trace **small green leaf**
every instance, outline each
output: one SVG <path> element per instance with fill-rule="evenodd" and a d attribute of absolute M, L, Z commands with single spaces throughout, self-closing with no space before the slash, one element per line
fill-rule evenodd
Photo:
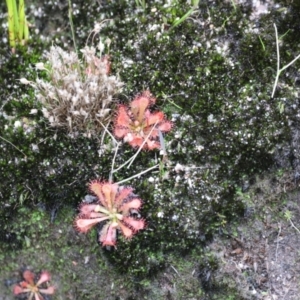
<path fill-rule="evenodd" d="M 28 249 L 31 245 L 31 240 L 26 236 L 24 237 L 26 246 Z"/>

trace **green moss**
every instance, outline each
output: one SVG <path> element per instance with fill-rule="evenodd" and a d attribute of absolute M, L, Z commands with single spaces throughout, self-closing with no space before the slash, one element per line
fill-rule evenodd
<path fill-rule="evenodd" d="M 168 161 L 162 173 L 152 172 L 130 182 L 145 203 L 141 213 L 148 223 L 147 229 L 139 233 L 129 242 L 119 237 L 117 249 L 109 251 L 96 244 L 96 230 L 84 236 L 75 234 L 71 226 L 76 206 L 87 193 L 86 186 L 89 180 L 98 177 L 108 179 L 113 152 L 98 157 L 99 144 L 97 140 L 83 138 L 69 139 L 63 131 L 50 128 L 41 114 L 30 115 L 31 109 L 39 107 L 30 88 L 19 84 L 17 79 L 24 77 L 33 81 L 36 75 L 31 67 L 41 59 L 42 48 L 40 44 L 27 46 L 33 51 L 19 50 L 18 55 L 9 57 L 2 64 L 6 77 L 0 80 L 5 96 L 0 103 L 4 113 L 0 117 L 0 147 L 4 154 L 0 159 L 1 221 L 2 235 L 10 235 L 9 245 L 2 248 L 12 256 L 1 277 L 9 277 L 23 264 L 29 264 L 33 269 L 46 268 L 52 272 L 54 282 L 59 283 L 58 295 L 72 294 L 81 299 L 99 299 L 99 285 L 104 299 L 124 298 L 159 299 L 176 294 L 172 289 L 163 293 L 158 281 L 156 292 L 151 292 L 151 284 L 166 270 L 176 269 L 183 276 L 173 275 L 172 280 L 160 277 L 167 287 L 170 282 L 178 287 L 178 298 L 188 295 L 200 297 L 207 293 L 199 274 L 203 271 L 214 273 L 219 267 L 211 253 L 205 253 L 204 248 L 218 232 L 226 232 L 227 226 L 243 214 L 246 204 L 235 197 L 235 190 L 244 180 L 269 168 L 273 163 L 273 153 L 278 144 L 290 138 L 289 123 L 294 117 L 292 89 L 278 88 L 275 99 L 270 99 L 276 64 L 275 40 L 271 16 L 266 16 L 258 34 L 249 29 L 249 8 L 234 7 L 229 3 L 218 1 L 208 7 L 201 2 L 197 12 L 179 25 L 171 29 L 172 24 L 188 11 L 179 0 L 169 8 L 156 1 L 147 1 L 146 8 L 136 7 L 135 1 L 108 1 L 100 8 L 104 16 L 115 20 L 100 32 L 111 40 L 112 73 L 118 72 L 125 83 L 124 93 L 118 99 L 125 103 L 137 93 L 147 88 L 158 98 L 155 109 L 164 111 L 169 119 L 173 118 L 175 124 L 173 132 L 165 136 L 168 153 Z M 114 179 L 118 181 L 139 173 L 156 163 L 157 153 L 148 152 L 140 154 L 131 168 L 118 172 Z M 75 27 L 80 36 L 78 44 L 83 45 L 98 12 L 90 9 L 84 3 L 81 7 L 86 16 L 74 16 Z M 218 286 L 212 275 L 211 287 L 219 291 L 212 299 L 238 299 L 238 295 L 230 280 Z M 293 43 L 298 34 L 294 27 L 283 39 L 282 62 L 289 62 L 297 51 Z M 116 159 L 116 166 L 120 165 L 132 155 L 132 149 L 123 145 Z M 285 33 L 292 24 L 285 25 L 285 15 L 277 10 L 276 16 L 281 33 Z M 281 86 L 293 86 L 293 75 L 280 77 Z M 58 216 L 52 223 L 50 214 L 58 209 Z M 17 89 L 8 82 L 8 77 L 15 82 Z M 7 259 L 8 253 L 0 252 L 0 257 Z M 15 128 L 15 121 L 20 121 L 22 126 Z M 298 63 L 291 67 L 291 73 L 296 70 Z M 284 113 L 279 109 L 284 100 Z M 189 278 L 189 285 L 184 284 L 184 278 Z M 71 42 L 68 35 L 61 40 Z M 194 269 L 198 276 L 189 276 Z M 83 264 L 87 256 L 90 263 Z M 45 9 L 52 9 L 45 4 Z"/>

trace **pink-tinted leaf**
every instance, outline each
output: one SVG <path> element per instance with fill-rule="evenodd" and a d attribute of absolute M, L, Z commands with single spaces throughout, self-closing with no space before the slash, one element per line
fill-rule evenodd
<path fill-rule="evenodd" d="M 83 216 L 89 216 L 91 212 L 94 212 L 96 207 L 100 206 L 98 205 L 100 204 L 91 204 L 84 203 L 80 204 L 79 211 L 80 209 L 80 215 Z"/>
<path fill-rule="evenodd" d="M 100 212 L 92 212 L 88 215 L 86 215 L 82 218 L 85 219 L 89 219 L 102 218 L 106 218 L 107 216 L 107 214 Z M 80 217 L 82 217 L 81 214 Z"/>
<path fill-rule="evenodd" d="M 135 148 L 136 147 L 140 147 L 144 141 L 144 138 L 141 137 L 137 135 L 134 135 L 132 140 L 128 142 L 131 146 Z"/>
<path fill-rule="evenodd" d="M 124 216 L 128 215 L 131 209 L 139 210 L 142 205 L 142 203 L 141 199 L 137 198 L 135 198 L 131 200 L 122 204 L 120 207 L 119 211 L 122 211 Z"/>
<path fill-rule="evenodd" d="M 105 65 L 106 75 L 109 75 L 111 70 L 111 63 L 109 59 L 111 58 L 107 55 L 103 55 L 101 58 L 101 63 L 102 61 Z"/>
<path fill-rule="evenodd" d="M 99 240 L 102 244 L 102 246 L 115 246 L 116 244 L 116 237 L 117 235 L 116 230 L 116 226 L 117 225 L 108 223 L 103 228 L 100 233 L 100 237 Z"/>
<path fill-rule="evenodd" d="M 75 229 L 79 232 L 85 233 L 89 231 L 92 227 L 98 223 L 108 219 L 108 216 L 102 217 L 103 218 L 87 219 L 82 219 L 80 216 L 75 219 L 74 224 Z"/>
<path fill-rule="evenodd" d="M 128 187 L 124 188 L 120 189 L 119 187 L 119 191 L 117 195 L 116 196 L 115 200 L 115 204 L 117 207 L 122 204 L 122 202 L 126 199 L 132 194 L 133 190 L 132 188 Z"/>
<path fill-rule="evenodd" d="M 131 110 L 136 120 L 138 120 L 141 124 L 144 118 L 146 109 L 148 108 L 150 104 L 150 100 L 148 97 L 141 95 L 142 96 L 138 96 L 130 103 Z"/>
<path fill-rule="evenodd" d="M 22 287 L 18 285 L 15 285 L 13 288 L 13 293 L 14 295 L 18 295 L 22 293 L 24 293 L 24 291 Z"/>
<path fill-rule="evenodd" d="M 130 131 L 128 127 L 120 126 L 115 126 L 114 131 L 114 135 L 118 138 L 124 138 L 129 132 L 130 134 Z"/>
<path fill-rule="evenodd" d="M 23 277 L 27 283 L 28 283 L 33 286 L 34 284 L 34 282 L 35 274 L 29 270 L 25 270 L 23 273 Z"/>
<path fill-rule="evenodd" d="M 35 296 L 35 300 L 44 300 L 44 299 L 40 294 L 36 293 L 33 295 Z M 29 300 L 31 299 L 30 297 Z"/>
<path fill-rule="evenodd" d="M 121 104 L 118 108 L 117 112 L 117 116 L 115 122 L 115 124 L 116 126 L 129 127 L 129 126 L 131 123 L 132 122 L 130 116 L 128 114 L 126 106 L 122 105 Z"/>
<path fill-rule="evenodd" d="M 45 282 L 49 281 L 51 278 L 51 276 L 49 272 L 45 271 L 44 270 L 41 274 L 39 279 L 37 283 L 36 282 L 36 286 L 38 286 Z"/>
<path fill-rule="evenodd" d="M 107 207 L 107 203 L 104 196 L 103 197 L 102 188 L 102 182 L 101 182 L 98 180 L 94 180 L 90 183 L 89 187 L 90 191 L 94 193 L 98 198 L 100 202 L 103 206 Z"/>
<path fill-rule="evenodd" d="M 147 149 L 151 150 L 155 149 L 159 149 L 160 147 L 160 143 L 156 141 L 148 140 L 146 144 L 147 144 Z"/>
<path fill-rule="evenodd" d="M 33 285 L 25 281 L 23 281 L 18 284 L 24 289 L 27 289 Z"/>
<path fill-rule="evenodd" d="M 55 293 L 55 288 L 52 286 L 47 287 L 49 288 L 43 289 L 39 289 L 39 290 L 41 293 L 51 295 Z"/>
<path fill-rule="evenodd" d="M 130 226 L 135 232 L 145 228 L 145 220 L 141 219 L 135 219 L 131 217 L 124 217 L 123 220 L 123 222 L 129 225 L 130 225 Z"/>
<path fill-rule="evenodd" d="M 119 228 L 120 226 L 121 231 L 124 236 L 125 237 L 129 239 L 132 238 L 133 234 L 134 236 L 134 231 L 125 224 L 120 221 L 119 224 Z"/>
<path fill-rule="evenodd" d="M 167 132 L 171 130 L 173 126 L 173 123 L 169 121 L 165 121 L 161 123 L 156 127 L 161 131 L 164 132 Z"/>
<path fill-rule="evenodd" d="M 118 187 L 116 184 L 108 183 L 103 183 L 101 188 L 105 198 L 105 200 L 108 205 L 108 209 L 111 210 L 114 205 L 115 199 L 117 193 Z"/>
<path fill-rule="evenodd" d="M 158 124 L 164 120 L 164 113 L 160 111 L 156 112 L 155 112 L 151 114 L 146 118 L 146 122 L 147 126 L 154 125 L 156 123 Z"/>

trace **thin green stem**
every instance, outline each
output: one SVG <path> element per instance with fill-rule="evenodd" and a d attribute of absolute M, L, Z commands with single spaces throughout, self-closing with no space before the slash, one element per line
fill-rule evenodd
<path fill-rule="evenodd" d="M 122 180 L 116 183 L 119 184 L 120 184 L 128 181 L 137 177 L 141 176 L 141 175 L 146 173 L 154 169 L 159 167 L 159 164 L 156 164 L 158 165 L 154 165 L 153 167 L 148 168 L 148 169 L 141 172 L 133 176 L 126 179 Z"/>
<path fill-rule="evenodd" d="M 275 34 L 276 42 L 277 59 L 277 67 L 276 76 L 273 88 L 272 96 L 271 97 L 273 98 L 275 93 L 276 87 L 279 79 L 280 73 L 280 54 L 279 50 L 278 35 L 276 24 L 274 23 Z"/>
<path fill-rule="evenodd" d="M 109 126 L 105 127 L 104 125 L 100 120 L 99 122 L 105 131 L 106 132 L 108 133 L 115 143 L 119 143 L 117 141 L 107 128 Z"/>
<path fill-rule="evenodd" d="M 25 30 L 26 22 L 25 11 L 25 7 L 24 0 L 20 0 L 19 3 L 18 11 L 19 23 L 19 27 L 18 32 L 19 30 L 18 37 L 20 43 L 23 39 Z"/>
<path fill-rule="evenodd" d="M 283 71 L 290 66 L 297 60 L 300 58 L 300 53 L 297 57 L 288 64 L 286 65 L 281 69 L 280 70 L 281 73 Z"/>
<path fill-rule="evenodd" d="M 138 155 L 144 146 L 145 144 L 148 140 L 152 133 L 155 128 L 156 124 L 157 126 L 158 120 L 154 125 L 144 141 L 143 142 L 136 153 L 134 154 L 130 160 L 130 162 L 127 168 L 131 168 L 130 167 L 134 161 L 135 159 Z"/>
<path fill-rule="evenodd" d="M 25 158 L 27 157 L 23 151 L 22 151 L 18 148 L 12 143 L 6 139 L 1 136 L 0 135 L 0 139 L 1 139 L 8 143 L 21 153 L 23 154 Z"/>
<path fill-rule="evenodd" d="M 262 46 L 264 52 L 266 50 L 265 46 L 260 36 L 258 35 L 259 40 Z"/>
<path fill-rule="evenodd" d="M 112 182 L 114 169 L 115 160 L 117 155 L 120 143 L 117 143 L 116 149 L 115 152 L 112 163 L 111 170 L 109 178 L 109 182 Z"/>
<path fill-rule="evenodd" d="M 76 42 L 74 30 L 74 26 L 72 16 L 72 5 L 71 0 L 68 0 L 69 8 L 69 19 L 72 35 L 73 43 L 75 51 L 77 54 L 78 56 L 78 51 Z"/>
<path fill-rule="evenodd" d="M 175 20 L 169 30 L 171 30 L 175 27 L 182 23 L 183 22 L 192 14 L 197 10 L 194 8 L 192 8 L 180 18 Z"/>
<path fill-rule="evenodd" d="M 273 98 L 275 93 L 276 88 L 278 83 L 279 77 L 282 71 L 283 71 L 293 64 L 294 62 L 300 58 L 300 54 L 294 59 L 291 62 L 284 66 L 280 69 L 280 54 L 279 49 L 278 34 L 276 24 L 274 23 L 275 32 L 276 42 L 277 60 L 277 69 L 276 76 L 273 88 L 272 95 L 271 97 Z"/>
<path fill-rule="evenodd" d="M 12 48 L 15 48 L 15 33 L 14 16 L 14 2 L 9 0 L 6 0 L 8 12 L 8 21 L 9 29 L 8 27 L 9 35 L 9 43 Z"/>
<path fill-rule="evenodd" d="M 25 14 L 25 1 L 23 0 L 6 0 L 7 7 L 8 13 L 8 21 L 9 43 L 13 53 L 15 52 L 15 48 L 18 42 L 19 43 L 23 43 L 23 44 L 28 40 L 29 36 L 29 32 L 28 25 Z"/>
<path fill-rule="evenodd" d="M 235 12 L 237 9 L 236 5 L 234 1 L 235 0 L 231 0 L 231 3 L 234 8 Z"/>
<path fill-rule="evenodd" d="M 120 167 L 115 170 L 113 170 L 113 174 L 114 173 L 118 171 L 128 164 L 129 164 L 127 168 L 129 168 L 141 150 L 147 141 L 155 127 L 157 123 L 157 121 L 154 126 L 152 128 L 150 132 L 139 148 L 136 153 L 123 164 Z"/>
<path fill-rule="evenodd" d="M 300 233 L 299 229 L 295 226 L 291 219 L 289 219 L 290 222 L 292 227 L 300 234 Z"/>

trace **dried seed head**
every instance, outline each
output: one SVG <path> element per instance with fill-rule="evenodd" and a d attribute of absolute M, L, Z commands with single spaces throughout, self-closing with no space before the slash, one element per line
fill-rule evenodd
<path fill-rule="evenodd" d="M 123 84 L 116 76 L 110 76 L 110 63 L 109 56 L 98 57 L 95 48 L 87 46 L 80 50 L 83 55 L 83 60 L 79 59 L 76 53 L 65 51 L 59 47 L 52 46 L 46 56 L 49 74 L 48 80 L 41 79 L 37 79 L 34 87 L 36 91 L 37 98 L 43 105 L 42 111 L 44 115 L 53 127 L 60 127 L 66 129 L 71 137 L 74 137 L 81 133 L 85 136 L 97 135 L 104 130 L 101 124 L 106 125 L 111 121 L 114 104 L 114 96 L 121 91 Z M 39 63 L 35 66 L 39 69 L 44 68 L 43 63 Z M 21 81 L 25 84 L 31 83 L 22 77 Z"/>

